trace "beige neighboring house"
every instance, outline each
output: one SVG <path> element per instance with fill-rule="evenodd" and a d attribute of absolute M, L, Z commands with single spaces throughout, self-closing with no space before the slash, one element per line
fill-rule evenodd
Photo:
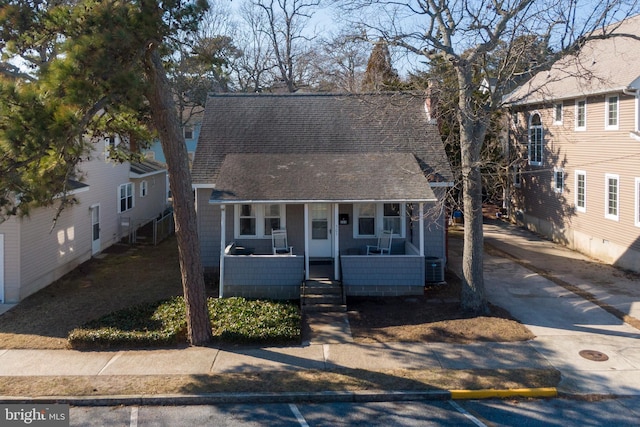
<path fill-rule="evenodd" d="M 66 208 L 52 229 L 55 208 L 35 208 L 30 216 L 22 219 L 14 217 L 0 224 L 0 303 L 16 303 L 46 286 L 126 236 L 134 227 L 138 227 L 157 217 L 167 208 L 166 189 L 166 170 L 158 163 L 147 161 L 132 164 L 114 162 L 108 158 L 107 145 L 115 140 L 97 143 L 93 158 L 80 166 L 85 178 L 82 183 L 75 182 L 73 193 L 79 203 Z"/>
<path fill-rule="evenodd" d="M 513 184 L 509 198 L 511 214 L 520 224 L 595 258 L 632 270 L 640 270 L 640 41 L 627 37 L 613 37 L 587 42 L 577 55 L 566 57 L 556 63 L 551 70 L 540 73 L 508 96 L 505 101 L 511 110 L 512 155 L 520 155 L 520 166 L 515 168 Z M 640 35 L 640 14 L 607 28 L 615 33 Z"/>

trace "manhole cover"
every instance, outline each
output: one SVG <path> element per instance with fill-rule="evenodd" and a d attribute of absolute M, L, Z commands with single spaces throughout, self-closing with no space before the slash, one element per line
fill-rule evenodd
<path fill-rule="evenodd" d="M 593 350 L 583 350 L 579 352 L 579 355 L 584 358 L 593 361 L 606 361 L 610 358 L 607 355 L 601 352 Z"/>

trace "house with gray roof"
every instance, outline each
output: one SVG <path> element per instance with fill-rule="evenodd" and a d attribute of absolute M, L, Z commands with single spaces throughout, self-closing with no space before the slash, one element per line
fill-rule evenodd
<path fill-rule="evenodd" d="M 329 268 L 328 279 L 341 282 L 346 295 L 397 295 L 422 294 L 426 279 L 442 281 L 446 255 L 446 219 L 443 200 L 453 178 L 436 123 L 428 116 L 424 96 L 407 93 L 358 95 L 314 94 L 218 94 L 208 98 L 192 169 L 202 254 L 205 267 L 219 272 L 221 296 L 299 298 L 301 282 L 318 276 L 319 268 Z M 367 256 L 367 245 L 375 246 L 384 230 L 392 234 L 390 254 Z M 284 255 L 274 253 L 272 230 L 285 230 L 291 251 Z"/>
<path fill-rule="evenodd" d="M 530 229 L 597 259 L 631 270 L 640 271 L 640 40 L 625 35 L 640 36 L 640 14 L 605 28 L 595 35 L 600 37 L 586 42 L 579 51 L 561 58 L 547 71 L 540 72 L 505 98 L 510 114 L 511 155 L 515 155 L 516 166 L 508 200 L 513 219 Z"/>

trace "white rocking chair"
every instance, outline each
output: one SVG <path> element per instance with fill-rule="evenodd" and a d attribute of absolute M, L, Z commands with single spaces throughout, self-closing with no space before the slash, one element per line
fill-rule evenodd
<path fill-rule="evenodd" d="M 367 255 L 377 254 L 381 255 L 385 254 L 389 255 L 390 253 L 392 241 L 392 230 L 383 230 L 379 236 L 377 245 L 367 245 Z"/>
<path fill-rule="evenodd" d="M 287 234 L 286 230 L 272 230 L 272 247 L 274 255 L 293 255 L 292 251 L 293 247 L 289 246 L 287 239 Z"/>

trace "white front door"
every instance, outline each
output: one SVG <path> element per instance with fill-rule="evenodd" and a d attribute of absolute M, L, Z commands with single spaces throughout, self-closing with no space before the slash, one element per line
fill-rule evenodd
<path fill-rule="evenodd" d="M 327 203 L 314 203 L 309 205 L 309 222 L 308 226 L 309 244 L 309 257 L 317 257 L 328 258 L 332 256 L 332 205 Z"/>
<path fill-rule="evenodd" d="M 4 235 L 0 233 L 0 303 L 4 303 Z"/>
<path fill-rule="evenodd" d="M 100 232 L 100 205 L 95 205 L 91 207 L 92 235 L 92 255 L 99 253 L 101 249 Z"/>

